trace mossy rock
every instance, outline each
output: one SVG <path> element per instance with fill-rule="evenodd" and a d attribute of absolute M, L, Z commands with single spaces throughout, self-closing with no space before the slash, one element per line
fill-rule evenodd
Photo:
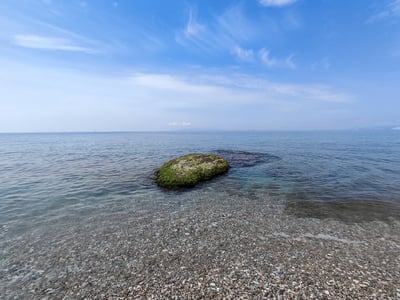
<path fill-rule="evenodd" d="M 214 154 L 189 154 L 171 160 L 165 163 L 156 173 L 158 185 L 165 188 L 176 188 L 191 187 L 202 181 L 209 180 L 216 176 L 227 172 L 229 168 L 229 164 L 225 159 L 218 155 Z"/>

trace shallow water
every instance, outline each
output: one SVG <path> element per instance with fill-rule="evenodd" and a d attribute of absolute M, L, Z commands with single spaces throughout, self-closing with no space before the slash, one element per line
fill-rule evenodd
<path fill-rule="evenodd" d="M 205 184 L 217 194 L 220 188 L 245 191 L 257 190 L 270 194 L 277 194 L 282 201 L 293 205 L 293 201 L 307 204 L 337 201 L 358 204 L 353 208 L 369 202 L 396 205 L 400 203 L 400 136 L 398 131 L 374 130 L 376 131 L 304 132 L 282 133 L 277 132 L 255 133 L 79 133 L 67 134 L 0 134 L 0 224 L 29 224 L 51 217 L 58 217 L 75 210 L 83 211 L 113 203 L 117 200 L 133 201 L 139 196 L 164 197 L 152 180 L 153 171 L 165 161 L 175 156 L 192 152 L 218 152 L 231 161 L 233 167 L 227 176 L 215 180 L 220 184 Z M 302 205 L 297 205 L 297 209 L 301 209 Z"/>
<path fill-rule="evenodd" d="M 378 266 L 392 256 L 394 262 L 399 259 L 400 181 L 400 136 L 398 131 L 375 130 L 371 131 L 304 132 L 178 133 L 116 133 L 0 134 L 0 278 L 0 291 L 8 297 L 26 298 L 61 295 L 68 291 L 71 298 L 78 297 L 76 291 L 87 297 L 99 294 L 99 284 L 113 282 L 116 277 L 120 285 L 131 286 L 133 270 L 149 282 L 154 279 L 148 267 L 128 264 L 131 268 L 126 267 L 126 260 L 144 263 L 156 254 L 160 261 L 151 268 L 160 273 L 159 281 L 151 283 L 154 289 L 170 278 L 164 274 L 167 263 L 177 276 L 184 276 L 180 267 L 197 268 L 213 262 L 210 255 L 222 260 L 213 263 L 228 267 L 243 259 L 252 266 L 257 259 L 254 255 L 271 250 L 270 258 L 277 263 L 266 265 L 260 260 L 257 266 L 276 273 L 274 268 L 285 263 L 273 255 L 289 247 L 288 257 L 304 250 L 304 256 L 312 262 L 314 258 L 305 254 L 324 255 L 331 249 L 329 243 L 340 243 L 345 256 L 359 255 L 360 265 L 370 260 Z M 176 156 L 193 152 L 219 153 L 231 161 L 232 167 L 227 174 L 186 191 L 162 191 L 154 183 L 154 171 L 164 162 Z M 394 286 L 399 282 L 398 270 L 395 264 L 375 278 L 377 282 L 386 280 Z M 170 261 L 161 254 L 166 249 L 172 253 L 176 246 L 182 261 Z M 198 275 L 198 280 L 213 273 L 208 269 Z M 124 270 L 116 269 L 111 261 L 125 266 Z M 217 279 L 226 273 L 216 270 Z M 89 280 L 91 275 L 98 279 L 96 283 Z M 108 290 L 118 290 L 118 286 L 109 286 Z M 380 246 L 386 251 L 381 258 Z M 193 261 L 194 257 L 201 257 L 200 261 Z M 229 253 L 228 259 L 220 253 Z"/>

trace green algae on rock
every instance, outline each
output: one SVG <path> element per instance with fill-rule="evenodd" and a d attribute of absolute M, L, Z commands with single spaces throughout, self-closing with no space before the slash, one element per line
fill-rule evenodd
<path fill-rule="evenodd" d="M 209 180 L 216 176 L 227 172 L 230 166 L 226 160 L 220 156 L 215 154 L 189 154 L 173 159 L 165 163 L 156 173 L 158 185 L 165 188 L 174 188 L 191 187 L 202 181 Z"/>

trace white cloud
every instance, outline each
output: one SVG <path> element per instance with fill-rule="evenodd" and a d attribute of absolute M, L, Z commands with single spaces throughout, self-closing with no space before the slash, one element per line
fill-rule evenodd
<path fill-rule="evenodd" d="M 293 60 L 293 55 L 289 55 L 289 56 L 283 59 L 277 58 L 272 57 L 269 50 L 265 48 L 260 49 L 256 55 L 254 49 L 245 49 L 235 45 L 232 52 L 237 58 L 244 62 L 254 62 L 259 63 L 267 67 L 277 67 L 295 69 L 296 66 Z"/>
<path fill-rule="evenodd" d="M 72 41 L 65 38 L 51 37 L 35 35 L 15 35 L 14 38 L 14 43 L 19 46 L 28 48 L 48 50 L 70 51 L 74 52 L 95 53 L 93 49 L 76 44 Z"/>
<path fill-rule="evenodd" d="M 179 121 L 172 121 L 171 123 L 170 121 L 167 125 L 171 127 L 189 127 L 191 126 L 191 122 L 185 121 L 177 122 Z"/>
<path fill-rule="evenodd" d="M 263 48 L 257 52 L 252 49 L 246 49 L 239 46 L 235 46 L 232 50 L 231 53 L 237 57 L 240 61 L 248 63 L 258 63 L 263 65 L 267 67 L 275 67 L 295 69 L 296 66 L 293 60 L 293 55 L 289 55 L 288 57 L 281 59 L 271 57 L 269 49 Z"/>
<path fill-rule="evenodd" d="M 381 10 L 370 17 L 367 21 L 369 22 L 373 22 L 391 18 L 395 18 L 400 17 L 400 0 L 392 0 L 386 4 Z"/>
<path fill-rule="evenodd" d="M 235 56 L 242 61 L 248 62 L 252 62 L 254 59 L 254 51 L 251 49 L 245 49 L 238 46 L 235 46 L 232 51 Z"/>
<path fill-rule="evenodd" d="M 298 0 L 259 0 L 260 4 L 264 6 L 284 6 L 292 4 L 296 2 Z"/>
<path fill-rule="evenodd" d="M 276 59 L 270 57 L 270 54 L 268 50 L 264 48 L 259 51 L 259 55 L 262 63 L 267 66 L 269 67 L 276 66 L 278 63 Z"/>
<path fill-rule="evenodd" d="M 296 84 L 284 82 L 275 82 L 255 76 L 239 74 L 226 70 L 214 70 L 199 69 L 177 73 L 144 72 L 126 76 L 114 76 L 93 74 L 71 69 L 53 69 L 20 65 L 0 61 L 0 93 L 2 97 L 0 104 L 0 132 L 8 131 L 34 131 L 149 130 L 163 130 L 173 127 L 191 127 L 194 123 L 198 128 L 246 129 L 271 129 L 321 127 L 325 121 L 332 120 L 333 111 L 351 107 L 352 96 L 331 86 L 313 84 Z M 335 124 L 334 129 L 345 124 Z"/>

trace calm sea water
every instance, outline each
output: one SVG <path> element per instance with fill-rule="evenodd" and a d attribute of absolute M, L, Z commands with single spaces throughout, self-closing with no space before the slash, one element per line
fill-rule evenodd
<path fill-rule="evenodd" d="M 171 133 L 81 133 L 47 134 L 0 134 L 0 226 L 7 227 L 38 224 L 44 220 L 61 218 L 78 213 L 89 214 L 99 208 L 124 202 L 147 201 L 167 201 L 182 192 L 164 192 L 154 184 L 153 172 L 165 161 L 182 154 L 194 152 L 214 152 L 220 150 L 255 152 L 265 154 L 264 159 L 249 166 L 233 166 L 228 174 L 196 188 L 211 190 L 215 195 L 228 189 L 250 195 L 254 191 L 265 196 L 266 202 L 271 194 L 286 207 L 289 214 L 329 216 L 329 210 L 343 209 L 350 213 L 358 211 L 362 214 L 377 213 L 397 216 L 400 199 L 400 131 L 384 130 L 364 131 L 300 132 L 265 132 Z"/>

